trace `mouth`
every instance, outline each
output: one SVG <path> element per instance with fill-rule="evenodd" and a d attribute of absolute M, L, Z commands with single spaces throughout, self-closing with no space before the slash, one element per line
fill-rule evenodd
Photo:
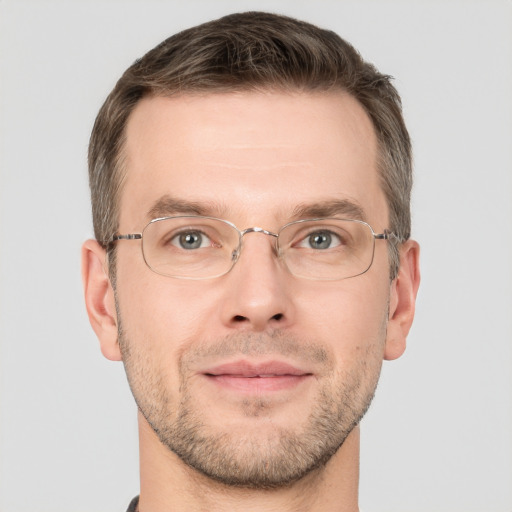
<path fill-rule="evenodd" d="M 287 363 L 276 361 L 270 361 L 262 363 L 254 364 L 247 361 L 237 361 L 232 363 L 222 364 L 209 369 L 202 373 L 208 380 L 218 386 L 249 394 L 256 393 L 265 393 L 279 391 L 293 388 L 312 377 L 312 373 L 301 369 Z"/>

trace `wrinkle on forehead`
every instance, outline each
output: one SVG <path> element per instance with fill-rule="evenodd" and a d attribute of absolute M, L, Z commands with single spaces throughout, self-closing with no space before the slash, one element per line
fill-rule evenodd
<path fill-rule="evenodd" d="M 268 94 L 256 93 L 209 95 L 198 97 L 146 98 L 137 105 L 128 123 L 126 152 L 128 172 L 121 203 L 121 224 L 139 229 L 143 220 L 176 215 L 202 215 L 223 218 L 236 224 L 261 225 L 264 221 L 269 229 L 296 219 L 338 216 L 385 225 L 386 207 L 379 183 L 376 158 L 376 138 L 371 121 L 357 101 L 349 95 L 338 92 L 317 94 L 287 94 L 274 92 Z M 174 205 L 165 196 L 171 194 Z M 188 204 L 176 204 L 185 199 Z"/>

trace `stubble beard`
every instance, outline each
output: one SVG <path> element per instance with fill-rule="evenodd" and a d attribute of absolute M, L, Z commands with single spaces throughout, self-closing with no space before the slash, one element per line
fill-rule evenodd
<path fill-rule="evenodd" d="M 362 353 L 356 366 L 350 370 L 336 370 L 331 355 L 319 345 L 303 342 L 278 332 L 271 336 L 240 333 L 209 344 L 208 348 L 197 348 L 180 360 L 180 400 L 176 401 L 177 390 L 170 390 L 166 384 L 166 375 L 148 355 L 138 352 L 119 326 L 119 340 L 129 384 L 140 411 L 163 445 L 173 452 L 187 465 L 205 476 L 228 486 L 256 489 L 270 489 L 288 486 L 325 465 L 341 446 L 354 427 L 359 423 L 372 401 L 380 373 L 381 359 L 373 353 L 379 349 Z M 247 356 L 300 354 L 304 361 L 311 358 L 321 361 L 330 374 L 319 389 L 307 418 L 302 418 L 297 428 L 275 427 L 264 436 L 253 436 L 247 431 L 217 431 L 205 422 L 190 389 L 186 368 L 190 360 L 212 353 L 223 355 L 239 354 Z M 274 405 L 261 397 L 243 400 L 241 415 L 256 417 L 266 413 Z"/>

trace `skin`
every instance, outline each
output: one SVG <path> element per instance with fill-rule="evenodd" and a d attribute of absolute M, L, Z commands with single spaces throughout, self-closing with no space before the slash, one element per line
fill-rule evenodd
<path fill-rule="evenodd" d="M 165 420 L 172 423 L 186 399 L 210 435 L 228 433 L 230 446 L 250 438 L 258 449 L 274 442 L 278 431 L 301 436 L 308 430 L 307 422 L 324 392 L 331 396 L 357 382 L 352 400 L 361 410 L 374 392 L 383 359 L 395 359 L 403 353 L 407 334 L 413 319 L 415 298 L 419 283 L 418 244 L 410 240 L 401 247 L 401 265 L 398 277 L 390 284 L 387 242 L 377 240 L 374 262 L 366 274 L 340 281 L 312 281 L 293 277 L 276 258 L 271 237 L 253 233 L 245 237 L 241 258 L 229 274 L 215 279 L 191 281 L 163 277 L 152 272 L 142 260 L 140 241 L 123 241 L 118 244 L 116 306 L 114 293 L 106 271 L 105 251 L 93 240 L 86 241 L 83 248 L 83 272 L 87 310 L 104 355 L 111 360 L 124 360 L 133 394 L 146 414 L 165 392 Z M 376 170 L 377 143 L 371 121 L 357 101 L 344 93 L 250 93 L 145 98 L 138 104 L 127 123 L 126 176 L 121 197 L 119 233 L 139 233 L 151 219 L 151 208 L 165 195 L 207 205 L 213 215 L 231 221 L 241 229 L 256 225 L 275 232 L 292 218 L 297 205 L 321 205 L 333 200 L 347 200 L 361 208 L 367 221 L 378 234 L 388 227 L 388 210 Z M 222 484 L 187 465 L 161 442 L 143 414 L 139 413 L 141 468 L 140 509 L 144 512 L 171 510 L 249 510 L 257 504 L 257 510 L 357 511 L 359 430 L 356 426 L 329 461 L 289 484 L 272 489 L 239 487 Z M 243 391 L 224 387 L 203 376 L 205 368 L 239 359 L 257 364 L 270 358 L 296 365 L 312 375 L 285 389 L 265 391 L 250 382 Z M 204 356 L 208 349 L 226 341 L 239 348 L 246 342 L 247 354 Z M 298 349 L 290 355 L 271 343 L 275 337 L 290 340 Z M 326 363 L 306 355 L 311 345 L 327 354 Z M 122 318 L 123 340 L 118 341 L 119 314 Z M 241 442 L 241 461 L 246 456 Z"/>

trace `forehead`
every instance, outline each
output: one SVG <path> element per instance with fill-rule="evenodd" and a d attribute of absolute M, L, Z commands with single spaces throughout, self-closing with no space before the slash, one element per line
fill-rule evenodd
<path fill-rule="evenodd" d="M 148 97 L 140 101 L 129 118 L 126 131 L 125 160 L 126 175 L 121 196 L 120 228 L 139 228 L 150 219 L 156 203 L 167 197 L 208 206 L 215 215 L 222 216 L 238 224 L 287 221 L 298 205 L 312 205 L 328 201 L 350 201 L 362 208 L 369 221 L 387 215 L 377 173 L 377 143 L 372 123 L 359 103 L 347 93 L 318 93 L 248 92 L 169 97 Z"/>

